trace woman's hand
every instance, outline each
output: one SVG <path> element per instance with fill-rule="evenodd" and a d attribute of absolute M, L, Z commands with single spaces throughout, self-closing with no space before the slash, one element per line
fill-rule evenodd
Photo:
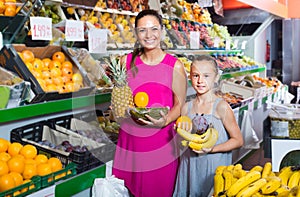
<path fill-rule="evenodd" d="M 155 127 L 160 127 L 160 128 L 165 126 L 170 123 L 168 123 L 168 119 L 167 114 L 166 114 L 162 111 L 160 111 L 161 117 L 162 118 L 156 119 L 146 114 L 145 116 L 147 117 L 148 121 L 140 118 L 139 120 L 138 118 L 138 120 L 146 125 L 152 126 Z"/>
<path fill-rule="evenodd" d="M 212 152 L 213 148 L 213 147 L 209 148 L 204 148 L 200 150 L 191 149 L 196 153 L 201 154 L 207 154 Z"/>

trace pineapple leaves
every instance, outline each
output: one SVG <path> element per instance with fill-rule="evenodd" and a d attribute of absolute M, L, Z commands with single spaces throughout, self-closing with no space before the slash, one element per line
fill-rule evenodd
<path fill-rule="evenodd" d="M 108 65 L 110 70 L 111 71 L 114 82 L 114 85 L 120 87 L 127 85 L 127 79 L 126 68 L 125 64 L 122 64 L 121 66 L 121 62 L 120 57 L 115 56 L 111 55 L 109 59 L 105 59 L 105 61 Z"/>

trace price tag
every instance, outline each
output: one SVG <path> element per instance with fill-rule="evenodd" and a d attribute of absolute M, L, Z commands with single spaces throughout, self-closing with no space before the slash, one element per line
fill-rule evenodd
<path fill-rule="evenodd" d="M 190 34 L 190 49 L 199 49 L 200 47 L 200 42 L 199 44 L 200 38 L 200 32 L 198 31 L 191 31 Z"/>
<path fill-rule="evenodd" d="M 249 112 L 253 112 L 254 108 L 254 102 L 255 102 L 253 99 L 252 101 L 248 103 L 248 110 Z"/>
<path fill-rule="evenodd" d="M 89 52 L 94 53 L 106 53 L 107 51 L 107 38 L 108 30 L 106 29 L 90 29 L 88 33 L 88 44 Z"/>
<path fill-rule="evenodd" d="M 231 48 L 231 41 L 228 39 L 226 39 L 225 48 L 225 50 L 230 50 Z"/>
<path fill-rule="evenodd" d="M 220 39 L 220 37 L 215 37 L 214 40 L 214 47 L 217 48 L 219 47 Z"/>
<path fill-rule="evenodd" d="M 241 49 L 243 50 L 247 48 L 246 47 L 247 41 L 243 41 L 241 45 Z"/>
<path fill-rule="evenodd" d="M 212 0 L 198 0 L 198 3 L 200 7 L 212 7 Z"/>
<path fill-rule="evenodd" d="M 257 101 L 257 109 L 261 108 L 262 106 L 262 98 L 259 98 Z"/>
<path fill-rule="evenodd" d="M 84 41 L 84 25 L 83 21 L 67 20 L 66 19 L 65 32 L 65 37 L 66 41 Z"/>
<path fill-rule="evenodd" d="M 233 47 L 234 49 L 238 49 L 238 46 L 239 40 L 235 39 L 237 40 L 234 40 Z"/>
<path fill-rule="evenodd" d="M 30 17 L 30 23 L 32 36 L 32 40 L 52 40 L 52 18 L 40 17 Z"/>

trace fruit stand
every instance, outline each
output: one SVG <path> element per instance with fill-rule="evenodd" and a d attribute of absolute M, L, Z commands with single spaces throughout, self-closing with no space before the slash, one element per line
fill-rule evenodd
<path fill-rule="evenodd" d="M 89 111 L 95 111 L 100 110 L 105 111 L 109 108 L 111 99 L 111 87 L 102 68 L 98 68 L 99 76 L 92 76 L 94 70 L 83 63 L 89 58 L 92 66 L 99 66 L 99 61 L 103 63 L 103 57 L 113 54 L 122 54 L 130 52 L 135 42 L 133 33 L 134 19 L 137 13 L 137 1 L 122 1 L 118 4 L 112 3 L 118 1 L 74 1 L 70 0 L 61 2 L 54 2 L 56 8 L 42 9 L 45 16 L 53 16 L 53 27 L 56 34 L 54 39 L 49 42 L 53 45 L 33 47 L 13 44 L 6 45 L 1 49 L 0 60 L 0 65 L 21 75 L 21 77 L 30 82 L 32 90 L 32 99 L 24 105 L 12 108 L 5 108 L 0 110 L 0 120 L 1 132 L 0 137 L 10 140 L 13 129 L 25 130 L 24 126 L 38 127 L 41 121 L 50 120 Z M 193 18 L 186 12 L 180 20 L 175 16 L 169 17 L 164 14 L 164 24 L 166 28 L 164 41 L 168 48 L 168 52 L 179 57 L 184 64 L 187 74 L 189 73 L 190 60 L 193 55 L 200 54 L 209 54 L 217 60 L 222 71 L 221 79 L 225 81 L 235 78 L 241 79 L 239 83 L 249 83 L 249 94 L 241 95 L 230 95 L 231 91 L 223 91 L 220 95 L 228 99 L 236 114 L 236 118 L 239 122 L 245 110 L 252 111 L 255 117 L 264 120 L 268 112 L 265 107 L 266 101 L 278 101 L 278 94 L 283 95 L 286 90 L 284 86 L 275 80 L 265 78 L 266 72 L 266 66 L 259 63 L 244 55 L 242 50 L 236 49 L 225 49 L 225 40 L 229 38 L 225 28 L 211 22 L 208 11 L 199 7 L 192 12 Z M 54 52 L 63 52 L 67 61 L 71 62 L 73 66 L 71 72 L 72 74 L 79 73 L 81 77 L 79 89 L 67 91 L 64 86 L 62 90 L 55 82 L 47 80 L 39 75 L 38 62 L 29 62 L 36 67 L 32 68 L 26 62 L 22 53 L 25 49 L 31 50 L 37 59 L 53 58 Z M 65 179 L 60 180 L 36 191 L 29 196 L 39 196 L 43 194 L 51 194 L 57 196 L 68 196 L 75 195 L 91 188 L 95 178 L 105 177 L 105 172 L 110 170 L 111 166 L 106 164 L 109 160 L 103 162 L 83 171 L 78 171 Z M 64 45 L 70 44 L 75 48 L 79 46 L 86 46 L 88 38 L 87 33 L 90 27 L 95 28 L 109 29 L 108 49 L 106 54 L 94 54 L 90 53 L 82 58 L 82 51 L 71 50 Z M 61 22 L 69 18 L 84 21 L 84 42 L 68 42 L 64 40 L 65 30 Z M 200 31 L 202 36 L 199 40 L 200 49 L 190 49 L 189 31 Z M 249 153 L 250 149 L 242 149 L 234 152 L 234 162 L 238 162 L 242 158 Z M 261 123 L 253 126 L 258 130 L 259 144 L 263 139 L 263 131 Z M 45 76 L 49 74 L 54 78 L 58 78 L 56 74 L 62 71 L 57 69 L 57 73 L 50 73 L 42 72 Z M 187 98 L 193 97 L 194 92 L 189 86 Z M 50 13 L 57 9 L 59 10 L 59 18 Z M 219 44 L 214 44 L 214 37 L 221 37 Z M 235 85 L 229 87 L 246 87 L 234 81 Z M 261 86 L 255 90 L 254 85 L 251 80 Z M 25 144 L 26 141 L 22 141 L 24 137 L 13 139 L 18 140 Z M 147 5 L 147 1 L 143 1 L 142 9 Z M 184 1 L 179 1 L 186 6 L 191 6 Z M 247 81 L 243 76 L 251 76 Z M 198 14 L 203 13 L 202 19 Z M 193 20 L 196 15 L 198 20 Z M 44 83 L 49 84 L 45 88 Z M 64 188 L 70 188 L 67 192 Z M 49 86 L 54 84 L 58 87 Z M 253 78 L 254 74 L 258 78 Z"/>

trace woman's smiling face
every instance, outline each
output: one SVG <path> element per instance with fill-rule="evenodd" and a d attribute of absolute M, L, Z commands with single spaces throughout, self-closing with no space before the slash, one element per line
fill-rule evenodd
<path fill-rule="evenodd" d="M 154 16 L 149 15 L 143 17 L 138 20 L 136 30 L 137 37 L 139 42 L 143 47 L 147 49 L 151 49 L 160 47 L 160 43 L 162 34 L 162 29 L 161 24 L 160 24 L 158 19 Z"/>

